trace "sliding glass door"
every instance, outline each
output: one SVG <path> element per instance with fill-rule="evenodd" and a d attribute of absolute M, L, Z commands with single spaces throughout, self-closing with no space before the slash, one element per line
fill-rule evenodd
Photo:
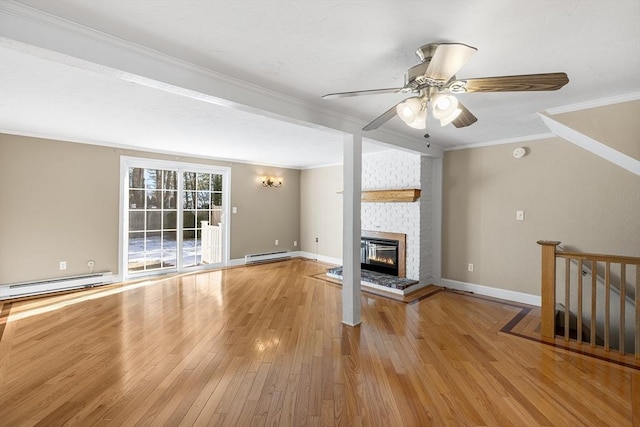
<path fill-rule="evenodd" d="M 222 191 L 223 175 L 218 173 L 207 173 L 183 172 L 182 209 L 182 264 L 186 267 L 196 266 L 201 263 L 206 264 L 210 263 L 217 264 L 222 263 L 221 240 L 222 235 L 221 231 L 223 214 Z"/>
<path fill-rule="evenodd" d="M 164 272 L 179 271 L 223 265 L 227 262 L 228 226 L 224 221 L 228 203 L 228 168 L 207 167 L 198 165 L 122 157 L 122 170 L 124 201 L 121 219 L 122 227 L 122 269 L 127 277 Z"/>

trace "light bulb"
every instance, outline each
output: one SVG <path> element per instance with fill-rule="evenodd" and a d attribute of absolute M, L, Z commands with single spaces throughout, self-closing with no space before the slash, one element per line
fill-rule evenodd
<path fill-rule="evenodd" d="M 422 109 L 422 103 L 419 97 L 412 97 L 400 103 L 396 106 L 396 111 L 398 115 L 404 122 L 408 124 L 414 121 Z"/>
<path fill-rule="evenodd" d="M 441 120 L 446 119 L 453 113 L 454 113 L 458 106 L 458 101 L 455 97 L 448 95 L 439 95 L 435 102 L 433 110 L 433 114 L 434 118 Z"/>
<path fill-rule="evenodd" d="M 406 118 L 408 119 L 412 117 L 413 116 L 413 112 L 409 106 L 404 105 L 402 109 L 402 113 L 401 116 Z"/>
<path fill-rule="evenodd" d="M 442 96 L 440 97 L 439 97 L 436 104 L 438 109 L 441 110 L 445 110 L 450 107 L 451 102 L 447 96 Z"/>

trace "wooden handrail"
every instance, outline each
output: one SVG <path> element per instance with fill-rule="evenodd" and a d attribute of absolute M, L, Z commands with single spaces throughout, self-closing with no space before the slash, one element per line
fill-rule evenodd
<path fill-rule="evenodd" d="M 560 251 L 556 251 L 556 257 L 561 258 L 565 258 L 576 259 L 603 262 L 616 263 L 620 263 L 634 265 L 640 265 L 640 258 L 636 257 L 609 255 L 586 253 L 576 252 Z"/>
<path fill-rule="evenodd" d="M 609 255 L 558 250 L 559 241 L 541 241 L 536 242 L 542 246 L 541 269 L 541 333 L 543 340 L 555 340 L 556 288 L 556 260 L 560 258 L 565 259 L 564 300 L 565 307 L 564 332 L 564 339 L 569 341 L 570 291 L 571 282 L 570 275 L 570 263 L 572 259 L 578 263 L 577 284 L 577 343 L 582 343 L 583 280 L 582 282 L 583 265 L 590 266 L 591 272 L 590 308 L 591 312 L 590 320 L 589 343 L 590 347 L 600 346 L 609 352 L 611 335 L 609 330 L 610 324 L 610 310 L 612 283 L 611 264 L 620 264 L 619 291 L 619 317 L 618 350 L 620 354 L 625 354 L 625 317 L 627 265 L 635 266 L 635 342 L 632 347 L 636 358 L 640 360 L 640 257 Z M 604 263 L 604 286 L 605 296 L 604 301 L 597 303 L 597 285 L 598 263 Z M 597 307 L 604 313 L 604 328 L 603 343 L 596 343 L 596 323 Z"/>

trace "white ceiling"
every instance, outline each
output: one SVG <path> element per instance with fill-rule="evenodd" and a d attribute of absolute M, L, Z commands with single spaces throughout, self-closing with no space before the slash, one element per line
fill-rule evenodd
<path fill-rule="evenodd" d="M 0 123 L 2 128 L 16 130 L 29 135 L 47 135 L 69 141 L 145 149 L 160 152 L 192 154 L 197 156 L 246 161 L 263 164 L 297 168 L 338 163 L 342 147 L 342 135 L 338 132 L 281 121 L 170 93 L 64 64 L 54 62 L 0 46 Z M 367 152 L 377 148 L 369 144 Z"/>
<path fill-rule="evenodd" d="M 430 143 L 445 149 L 473 144 L 520 140 L 549 132 L 535 112 L 640 91 L 640 2 L 636 1 L 310 1 L 176 1 L 132 0 L 86 1 L 21 0 L 23 4 L 196 65 L 296 99 L 306 105 L 350 117 L 364 125 L 402 99 L 404 95 L 382 95 L 332 100 L 319 99 L 323 93 L 402 86 L 404 72 L 419 61 L 412 52 L 423 44 L 441 41 L 467 43 L 479 50 L 458 74 L 459 78 L 565 71 L 571 82 L 558 92 L 484 93 L 458 95 L 460 99 L 478 118 L 477 124 L 464 128 L 429 126 Z M 275 120 L 272 114 L 261 115 L 141 85 L 72 65 L 4 44 L 0 50 L 0 129 L 70 140 L 125 146 L 302 168 L 341 162 L 341 133 L 299 121 Z M 421 142 L 424 131 L 409 129 L 396 117 L 382 127 L 390 131 Z M 389 147 L 366 144 L 367 150 L 381 150 Z"/>

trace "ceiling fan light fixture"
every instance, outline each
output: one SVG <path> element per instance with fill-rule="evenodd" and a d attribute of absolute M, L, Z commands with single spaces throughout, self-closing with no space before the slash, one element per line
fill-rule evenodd
<path fill-rule="evenodd" d="M 422 103 L 419 97 L 413 97 L 407 99 L 396 106 L 396 111 L 398 116 L 407 124 L 413 123 L 416 119 L 423 109 L 422 107 Z"/>
<path fill-rule="evenodd" d="M 400 102 L 383 113 L 362 128 L 363 132 L 376 129 L 398 115 L 408 126 L 423 130 L 426 126 L 426 117 L 430 114 L 444 126 L 451 123 L 457 128 L 467 127 L 477 122 L 478 118 L 453 95 L 460 93 L 493 92 L 555 91 L 570 82 L 566 73 L 560 72 L 474 78 L 457 80 L 456 74 L 478 49 L 462 43 L 450 43 L 444 42 L 427 44 L 419 48 L 416 53 L 421 62 L 406 71 L 403 87 L 372 89 L 326 94 L 323 98 L 340 98 L 364 95 L 395 93 L 413 93 L 417 95 Z"/>
<path fill-rule="evenodd" d="M 407 125 L 415 129 L 426 129 L 427 111 L 425 108 L 424 110 L 422 110 L 417 114 L 415 119 L 411 122 L 406 122 Z"/>
<path fill-rule="evenodd" d="M 435 100 L 433 104 L 433 115 L 435 119 L 441 120 L 448 119 L 458 108 L 458 100 L 454 96 L 448 95 L 439 95 Z M 455 119 L 457 115 L 451 119 L 451 121 Z M 459 111 L 457 114 L 460 115 Z"/>

